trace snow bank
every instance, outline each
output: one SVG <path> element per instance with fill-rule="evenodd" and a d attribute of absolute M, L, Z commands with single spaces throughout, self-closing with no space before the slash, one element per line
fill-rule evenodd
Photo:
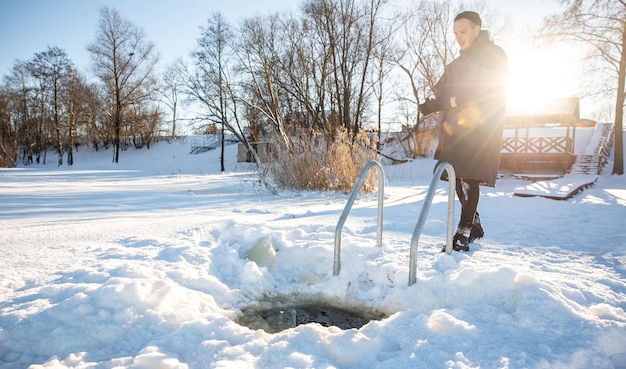
<path fill-rule="evenodd" d="M 235 146 L 227 147 L 228 173 L 219 173 L 219 152 L 190 155 L 188 144 L 159 142 L 150 150 L 122 152 L 119 165 L 110 164 L 110 153 L 77 153 L 76 167 L 59 169 L 51 165 L 0 171 L 0 356 L 0 368 L 440 368 L 626 368 L 626 258 L 625 254 L 626 185 L 625 178 L 600 175 L 595 185 L 567 201 L 512 196 L 523 181 L 505 177 L 496 188 L 482 188 L 480 210 L 487 234 L 466 253 L 440 254 L 445 239 L 447 186 L 440 186 L 419 244 L 417 284 L 408 287 L 409 241 L 432 175 L 432 160 L 424 159 L 386 169 L 383 246 L 376 246 L 376 193 L 359 195 L 342 233 L 342 267 L 339 276 L 332 276 L 334 229 L 346 201 L 346 194 L 312 192 L 271 194 L 258 187 L 248 165 L 234 162 Z M 352 330 L 309 324 L 271 334 L 239 325 L 236 320 L 247 307 L 315 300 L 354 310 L 367 309 L 388 316 Z"/>

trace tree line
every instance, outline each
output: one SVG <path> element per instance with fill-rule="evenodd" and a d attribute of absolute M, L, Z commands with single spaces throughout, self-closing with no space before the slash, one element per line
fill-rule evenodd
<path fill-rule="evenodd" d="M 45 162 L 47 153 L 51 148 L 58 152 L 58 165 L 73 165 L 73 151 L 81 144 L 89 143 L 96 148 L 114 146 L 112 162 L 120 161 L 120 152 L 131 146 L 139 148 L 147 146 L 158 137 L 176 137 L 182 123 L 200 132 L 216 131 L 233 134 L 248 147 L 259 166 L 262 160 L 256 153 L 253 141 L 270 140 L 277 149 L 276 156 L 288 161 L 303 155 L 304 142 L 318 142 L 327 148 L 340 139 L 352 144 L 355 161 L 359 150 L 377 150 L 387 117 L 391 116 L 404 127 L 407 154 L 414 157 L 428 151 L 427 126 L 416 105 L 427 96 L 443 69 L 458 53 L 451 31 L 452 18 L 467 7 L 445 1 L 427 0 L 412 3 L 409 9 L 397 9 L 391 0 L 302 0 L 299 14 L 276 14 L 246 18 L 234 26 L 218 13 L 211 14 L 201 30 L 196 47 L 186 59 L 180 59 L 160 71 L 158 53 L 140 29 L 114 9 L 102 7 L 94 41 L 89 47 L 94 75 L 81 75 L 61 47 L 50 47 L 26 61 L 17 61 L 0 86 L 0 166 Z M 561 15 L 571 15 L 591 9 L 607 30 L 603 35 L 614 41 L 606 49 L 615 48 L 623 54 L 626 30 L 625 4 L 608 0 L 568 1 Z M 622 81 L 612 88 L 612 96 L 617 96 L 616 121 L 621 123 L 624 99 L 624 68 L 617 57 L 617 73 L 606 72 L 606 81 Z M 576 30 L 576 21 L 551 23 L 543 35 L 554 39 L 565 34 L 582 36 Z M 197 115 L 186 121 L 179 118 L 182 108 L 192 105 L 199 108 Z M 485 19 L 496 19 L 483 3 L 472 5 Z M 378 133 L 368 141 L 360 138 L 366 130 Z M 319 156 L 329 151 L 320 148 Z"/>
<path fill-rule="evenodd" d="M 159 132 L 163 113 L 158 105 L 158 86 L 155 74 L 155 66 L 158 59 L 153 44 L 146 41 L 142 32 L 128 21 L 122 19 L 117 11 L 107 8 L 102 8 L 96 39 L 88 48 L 92 56 L 96 81 L 92 81 L 78 71 L 64 50 L 55 45 L 35 54 L 30 60 L 16 61 L 10 72 L 4 76 L 0 91 L 0 165 L 13 166 L 19 161 L 25 164 L 45 163 L 48 151 L 52 148 L 58 153 L 58 165 L 73 165 L 75 148 L 81 144 L 90 143 L 97 149 L 114 144 L 114 162 L 119 162 L 119 150 L 132 144 L 139 148 L 149 144 Z"/>

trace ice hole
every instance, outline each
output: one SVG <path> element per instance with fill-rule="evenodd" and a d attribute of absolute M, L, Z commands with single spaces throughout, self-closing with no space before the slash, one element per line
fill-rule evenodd
<path fill-rule="evenodd" d="M 275 333 L 304 324 L 317 323 L 326 327 L 335 326 L 341 329 L 346 330 L 354 328 L 358 329 L 372 320 L 378 320 L 385 319 L 385 315 L 364 306 L 355 307 L 353 303 L 351 307 L 344 306 L 338 307 L 325 302 L 313 302 L 304 300 L 287 302 L 278 300 L 270 302 L 266 301 L 259 304 L 242 309 L 242 314 L 237 320 L 238 324 L 257 330 L 261 329 L 269 333 Z"/>

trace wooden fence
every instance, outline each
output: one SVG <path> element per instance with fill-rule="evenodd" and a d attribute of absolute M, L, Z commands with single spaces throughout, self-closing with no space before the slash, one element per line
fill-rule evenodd
<path fill-rule="evenodd" d="M 517 173 L 544 172 L 548 171 L 557 172 L 562 174 L 568 171 L 575 159 L 574 150 L 574 138 L 569 136 L 552 136 L 544 137 L 522 136 L 517 135 L 514 137 L 504 137 L 502 145 L 501 154 L 500 168 Z"/>

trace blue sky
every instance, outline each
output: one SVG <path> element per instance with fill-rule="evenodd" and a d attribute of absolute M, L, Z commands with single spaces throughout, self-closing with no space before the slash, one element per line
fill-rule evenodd
<path fill-rule="evenodd" d="M 7 74 L 16 59 L 25 60 L 32 58 L 35 53 L 45 51 L 48 46 L 57 46 L 65 50 L 80 71 L 87 72 L 90 62 L 87 46 L 94 40 L 99 16 L 98 10 L 104 5 L 117 9 L 122 16 L 145 31 L 147 39 L 155 43 L 163 62 L 167 63 L 187 54 L 194 46 L 200 34 L 199 27 L 205 24 L 212 12 L 219 12 L 232 21 L 236 21 L 244 17 L 281 11 L 298 11 L 300 0 L 98 0 L 0 0 L 0 76 Z M 489 0 L 490 6 L 505 15 L 509 15 L 518 20 L 537 22 L 548 13 L 547 9 L 554 9 L 555 0 Z M 396 0 L 395 3 L 407 3 L 415 0 Z"/>
<path fill-rule="evenodd" d="M 45 51 L 48 46 L 57 46 L 64 50 L 80 71 L 87 72 L 91 61 L 86 48 L 95 38 L 100 8 L 105 5 L 118 10 L 123 18 L 130 20 L 134 25 L 143 29 L 148 40 L 154 42 L 164 62 L 168 62 L 185 55 L 194 47 L 200 34 L 199 27 L 204 25 L 212 13 L 219 12 L 230 20 L 235 21 L 243 17 L 266 14 L 282 10 L 297 10 L 299 2 L 291 0 L 274 0 L 270 1 L 254 0 L 127 0 L 0 0 L 0 76 L 8 74 L 16 59 L 28 60 L 37 52 Z"/>
<path fill-rule="evenodd" d="M 130 20 L 134 25 L 144 30 L 146 39 L 154 43 L 161 57 L 161 68 L 178 58 L 187 56 L 195 46 L 200 33 L 200 27 L 205 25 L 212 13 L 219 12 L 233 23 L 250 16 L 270 14 L 279 11 L 298 12 L 302 0 L 68 0 L 0 0 L 0 78 L 9 73 L 16 60 L 29 60 L 38 52 L 44 51 L 50 46 L 57 46 L 64 50 L 77 68 L 88 76 L 94 75 L 90 72 L 91 61 L 87 46 L 94 41 L 100 16 L 99 9 L 105 5 L 118 10 L 123 18 Z M 509 57 L 513 78 L 519 85 L 512 88 L 523 99 L 532 94 L 536 96 L 538 83 L 545 83 L 545 88 L 539 89 L 546 95 L 570 96 L 578 94 L 577 80 L 571 76 L 581 72 L 569 70 L 572 58 L 560 50 L 537 53 L 528 46 L 530 28 L 524 25 L 539 25 L 543 18 L 558 11 L 558 0 L 485 0 L 489 9 L 510 20 L 506 38 L 496 38 L 497 42 L 504 47 Z M 390 3 L 403 7 L 417 0 L 391 0 Z M 559 86 L 560 91 L 549 91 Z"/>

